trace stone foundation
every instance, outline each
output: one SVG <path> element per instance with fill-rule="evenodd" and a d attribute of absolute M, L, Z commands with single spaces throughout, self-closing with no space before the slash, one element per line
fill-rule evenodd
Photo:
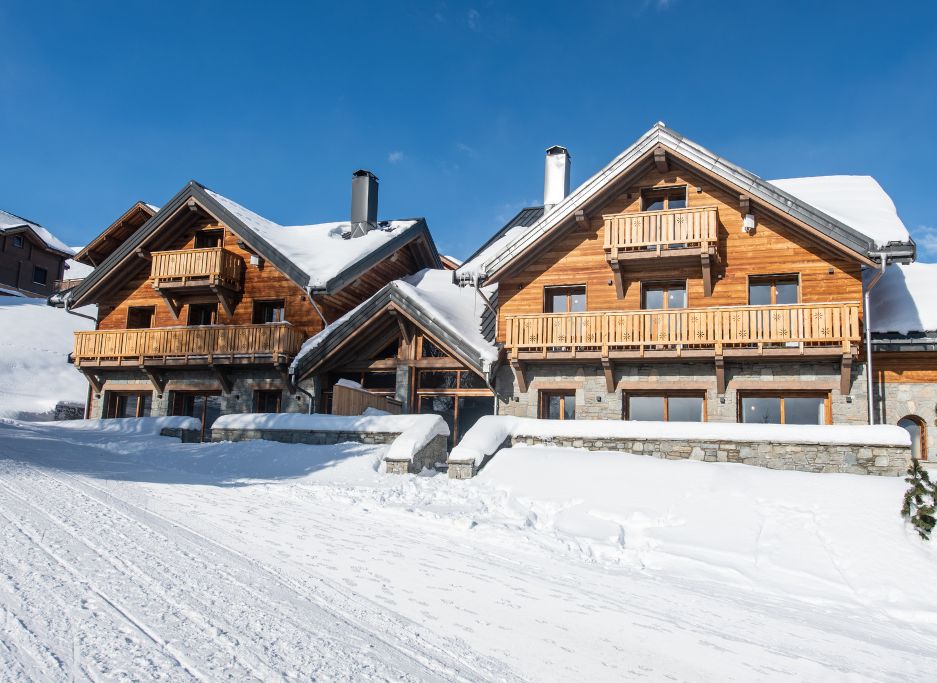
<path fill-rule="evenodd" d="M 776 469 L 810 472 L 845 473 L 903 477 L 910 463 L 910 446 L 869 446 L 865 445 L 730 441 L 712 441 L 690 442 L 683 440 L 651 439 L 625 439 L 522 436 L 513 437 L 510 445 L 524 445 L 549 446 L 632 453 L 673 460 L 687 459 L 711 462 L 730 462 Z"/>
<path fill-rule="evenodd" d="M 159 435 L 164 436 L 178 438 L 184 443 L 200 443 L 201 439 L 201 435 L 199 430 L 184 429 L 178 428 L 162 428 Z"/>
<path fill-rule="evenodd" d="M 400 432 L 319 431 L 284 429 L 222 429 L 212 428 L 211 433 L 211 440 L 215 442 L 226 441 L 264 440 L 286 443 L 313 445 L 330 445 L 349 442 L 356 443 L 389 445 L 399 436 Z M 434 469 L 437 462 L 445 462 L 447 457 L 447 436 L 436 435 L 410 460 L 385 460 L 387 474 L 419 473 L 424 469 Z"/>

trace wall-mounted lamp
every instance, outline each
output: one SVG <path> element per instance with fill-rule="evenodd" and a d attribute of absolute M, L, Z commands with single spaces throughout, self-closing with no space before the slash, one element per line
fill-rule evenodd
<path fill-rule="evenodd" d="M 742 227 L 744 232 L 749 234 L 754 232 L 756 226 L 755 217 L 753 214 L 746 214 L 743 220 Z"/>

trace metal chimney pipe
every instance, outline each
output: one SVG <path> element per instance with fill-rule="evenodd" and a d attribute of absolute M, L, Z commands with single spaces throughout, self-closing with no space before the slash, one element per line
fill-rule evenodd
<path fill-rule="evenodd" d="M 571 160 L 568 150 L 561 146 L 552 146 L 546 150 L 544 185 L 544 214 L 548 213 L 569 194 L 570 174 L 570 166 Z"/>
<path fill-rule="evenodd" d="M 363 236 L 377 226 L 378 195 L 378 178 L 372 173 L 366 170 L 361 169 L 354 172 L 352 178 L 351 221 L 352 229 L 351 234 L 352 238 Z"/>

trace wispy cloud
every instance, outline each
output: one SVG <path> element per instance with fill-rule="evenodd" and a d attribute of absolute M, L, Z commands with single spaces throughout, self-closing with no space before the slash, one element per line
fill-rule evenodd
<path fill-rule="evenodd" d="M 464 143 L 460 142 L 455 142 L 455 149 L 459 152 L 468 156 L 473 157 L 477 155 L 476 150 L 472 147 Z"/>
<path fill-rule="evenodd" d="M 469 28 L 474 31 L 479 31 L 481 27 L 481 15 L 476 9 L 472 8 L 468 10 L 466 18 Z"/>
<path fill-rule="evenodd" d="M 918 247 L 919 255 L 927 258 L 930 260 L 937 260 L 937 228 L 930 226 L 919 226 L 912 231 L 912 236 Z"/>
<path fill-rule="evenodd" d="M 388 157 L 388 161 L 393 164 L 397 164 L 404 160 L 407 156 L 401 150 L 396 150 L 389 153 Z"/>

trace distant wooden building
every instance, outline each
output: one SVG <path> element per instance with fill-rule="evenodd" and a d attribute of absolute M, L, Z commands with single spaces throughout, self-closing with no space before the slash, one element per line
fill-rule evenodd
<path fill-rule="evenodd" d="M 67 260 L 72 257 L 74 250 L 67 246 L 46 229 L 34 222 L 4 211 L 0 210 L 0 294 L 18 294 L 35 297 L 46 297 L 56 292 L 56 284 L 65 278 Z"/>

